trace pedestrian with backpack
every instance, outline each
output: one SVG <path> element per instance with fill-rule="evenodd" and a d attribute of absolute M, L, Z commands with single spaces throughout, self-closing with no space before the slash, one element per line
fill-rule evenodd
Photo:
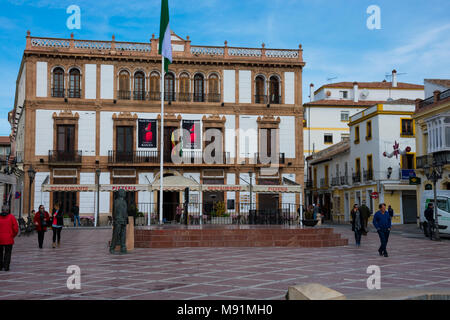
<path fill-rule="evenodd" d="M 45 212 L 45 208 L 42 204 L 41 206 L 40 204 L 39 209 L 34 216 L 34 222 L 38 236 L 38 244 L 40 249 L 42 249 L 43 248 L 44 236 L 47 229 L 50 225 L 50 218 L 49 214 L 46 210 Z"/>

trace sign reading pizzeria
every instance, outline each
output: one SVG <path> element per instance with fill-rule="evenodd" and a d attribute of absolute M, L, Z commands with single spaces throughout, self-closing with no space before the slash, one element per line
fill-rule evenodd
<path fill-rule="evenodd" d="M 138 119 L 138 144 L 139 148 L 156 148 L 157 146 L 157 124 L 156 120 L 146 119 Z"/>

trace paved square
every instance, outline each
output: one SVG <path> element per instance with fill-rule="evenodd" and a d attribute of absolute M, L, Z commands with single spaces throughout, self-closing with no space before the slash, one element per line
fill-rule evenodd
<path fill-rule="evenodd" d="M 17 237 L 14 247 L 10 272 L 0 271 L 0 299 L 154 299 L 283 299 L 288 287 L 297 284 L 315 282 L 328 286 L 345 294 L 367 291 L 366 281 L 369 276 L 366 272 L 368 265 L 378 265 L 381 269 L 381 288 L 419 288 L 423 287 L 450 288 L 450 241 L 435 242 L 424 238 L 414 226 L 394 226 L 388 245 L 389 258 L 380 257 L 377 252 L 379 243 L 377 234 L 373 231 L 363 238 L 361 248 L 354 247 L 353 234 L 348 226 L 335 226 L 335 231 L 349 239 L 350 245 L 343 247 L 321 248 L 287 248 L 283 247 L 257 248 L 184 248 L 162 249 L 137 249 L 127 255 L 109 255 L 107 244 L 111 235 L 111 229 L 63 229 L 61 248 L 51 249 L 51 231 L 46 234 L 44 249 L 38 249 L 37 235 Z M 69 290 L 66 285 L 69 275 L 65 271 L 70 264 L 81 267 L 81 290 Z"/>

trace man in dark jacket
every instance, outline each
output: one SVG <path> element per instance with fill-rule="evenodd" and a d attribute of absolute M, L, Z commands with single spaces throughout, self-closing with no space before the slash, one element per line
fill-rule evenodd
<path fill-rule="evenodd" d="M 427 225 L 426 226 L 424 229 L 426 229 L 426 235 L 432 238 L 432 227 L 433 227 L 435 222 L 434 215 L 434 206 L 432 202 L 429 202 L 427 208 L 424 213 L 424 215 L 427 221 Z"/>
<path fill-rule="evenodd" d="M 72 209 L 72 211 L 74 219 L 74 228 L 78 222 L 78 228 L 81 225 L 80 220 L 79 211 L 79 207 L 75 204 Z"/>
<path fill-rule="evenodd" d="M 359 208 L 363 222 L 363 227 L 361 231 L 362 233 L 362 235 L 367 235 L 368 229 L 368 220 L 371 214 L 372 214 L 370 210 L 366 205 L 366 203 L 364 200 Z"/>
<path fill-rule="evenodd" d="M 391 206 L 390 204 L 388 207 L 388 212 L 391 218 L 394 216 L 394 211 L 392 207 Z"/>
<path fill-rule="evenodd" d="M 388 241 L 391 228 L 391 218 L 389 214 L 386 210 L 386 204 L 382 202 L 379 206 L 379 211 L 375 213 L 373 220 L 373 224 L 377 231 L 378 232 L 381 244 L 378 250 L 379 254 L 388 257 L 388 254 L 386 249 Z"/>
<path fill-rule="evenodd" d="M 5 271 L 9 271 L 11 258 L 12 248 L 14 243 L 14 239 L 18 233 L 18 225 L 17 221 L 15 217 L 9 213 L 9 208 L 7 205 L 3 205 L 0 215 L 0 270 L 4 269 Z"/>

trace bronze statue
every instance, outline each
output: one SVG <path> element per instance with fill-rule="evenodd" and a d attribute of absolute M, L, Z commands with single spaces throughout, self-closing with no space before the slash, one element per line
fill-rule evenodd
<path fill-rule="evenodd" d="M 114 201 L 113 224 L 113 235 L 110 248 L 110 252 L 112 255 L 115 251 L 115 247 L 120 244 L 121 248 L 119 252 L 123 254 L 127 253 L 126 244 L 126 229 L 128 221 L 127 204 L 125 197 L 125 192 L 122 188 L 118 192 L 118 198 Z"/>

